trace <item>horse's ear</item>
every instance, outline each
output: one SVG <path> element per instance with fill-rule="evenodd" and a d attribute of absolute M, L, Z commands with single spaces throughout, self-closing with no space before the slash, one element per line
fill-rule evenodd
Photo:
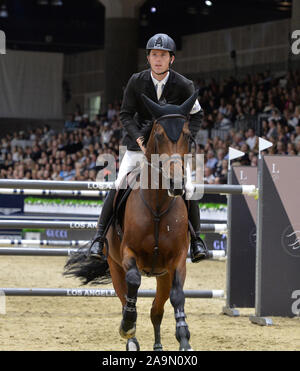
<path fill-rule="evenodd" d="M 179 108 L 183 115 L 187 116 L 189 114 L 193 107 L 199 94 L 199 90 L 197 89 L 193 94 L 193 95 L 188 98 Z"/>
<path fill-rule="evenodd" d="M 141 96 L 144 103 L 149 112 L 155 118 L 157 118 L 163 115 L 164 113 L 162 106 L 161 106 L 153 101 L 144 94 L 141 95 Z"/>

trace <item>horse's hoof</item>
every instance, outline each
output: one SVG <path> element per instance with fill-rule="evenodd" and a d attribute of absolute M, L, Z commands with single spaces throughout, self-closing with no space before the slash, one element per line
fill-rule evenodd
<path fill-rule="evenodd" d="M 136 338 L 134 337 L 129 339 L 128 340 L 126 346 L 126 350 L 129 351 L 140 351 L 140 347 L 138 342 Z"/>
<path fill-rule="evenodd" d="M 186 349 L 188 348 L 179 348 L 179 351 L 192 351 L 194 350 L 190 347 L 191 348 Z"/>
<path fill-rule="evenodd" d="M 126 339 L 130 339 L 134 337 L 135 336 L 136 328 L 135 324 L 133 328 L 126 331 L 124 331 L 123 327 L 122 329 L 122 324 L 121 324 L 119 329 L 119 333 L 122 338 Z"/>
<path fill-rule="evenodd" d="M 179 352 L 180 351 L 192 351 L 192 349 L 187 339 L 182 339 L 180 342 Z"/>
<path fill-rule="evenodd" d="M 162 344 L 159 343 L 155 343 L 153 349 L 155 351 L 163 351 L 163 348 Z"/>

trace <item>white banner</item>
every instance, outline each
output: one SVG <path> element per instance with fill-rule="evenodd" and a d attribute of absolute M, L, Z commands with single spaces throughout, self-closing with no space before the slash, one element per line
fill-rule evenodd
<path fill-rule="evenodd" d="M 0 117 L 9 118 L 56 119 L 62 118 L 62 96 L 63 62 L 63 54 L 57 53 L 31 52 L 7 50 L 5 55 L 0 56 Z"/>

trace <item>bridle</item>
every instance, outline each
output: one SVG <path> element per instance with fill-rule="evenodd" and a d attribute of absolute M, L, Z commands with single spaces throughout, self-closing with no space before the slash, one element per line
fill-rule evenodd
<path fill-rule="evenodd" d="M 159 117 L 154 120 L 153 125 L 157 124 L 160 121 L 165 119 L 180 118 L 184 119 L 186 122 L 188 119 L 188 117 L 184 115 L 180 114 L 167 114 Z M 151 161 L 150 162 L 146 159 L 145 161 L 144 159 L 144 163 L 149 166 L 156 171 L 159 171 L 162 175 L 163 176 L 168 177 L 168 174 L 166 174 L 163 168 L 163 166 L 168 159 L 162 160 L 160 162 L 161 166 L 158 168 L 153 165 Z M 158 154 L 158 140 L 155 136 L 154 139 L 154 154 Z M 176 157 L 174 162 L 178 162 L 182 160 Z M 191 135 L 189 139 L 194 140 Z"/>
<path fill-rule="evenodd" d="M 146 200 L 143 194 L 142 188 L 140 188 L 140 196 L 143 202 L 148 209 L 151 213 L 153 217 L 155 230 L 154 231 L 155 243 L 153 255 L 151 271 L 149 272 L 144 272 L 147 276 L 152 276 L 154 271 L 155 266 L 159 252 L 158 242 L 159 240 L 159 226 L 161 217 L 169 212 L 175 204 L 176 199 L 174 196 L 168 206 L 164 211 L 160 211 L 159 206 L 158 199 L 159 195 L 158 193 L 159 189 L 156 189 L 156 210 L 153 210 L 152 208 Z M 161 116 L 154 120 L 153 125 L 164 119 L 181 118 L 187 121 L 189 119 L 185 116 L 180 114 L 167 114 Z M 163 176 L 167 176 L 164 171 L 163 164 L 169 159 L 164 159 L 166 160 L 161 161 L 161 164 L 158 169 L 150 162 L 147 160 L 144 162 L 153 169 L 160 172 Z M 154 154 L 158 154 L 158 140 L 155 136 L 154 141 Z M 179 162 L 179 158 L 175 158 L 175 162 Z M 180 157 L 181 164 L 182 162 Z"/>

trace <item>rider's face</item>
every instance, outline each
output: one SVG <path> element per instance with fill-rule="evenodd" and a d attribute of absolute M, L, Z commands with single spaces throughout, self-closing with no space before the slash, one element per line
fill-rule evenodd
<path fill-rule="evenodd" d="M 149 54 L 147 58 L 152 70 L 155 74 L 159 74 L 169 69 L 169 62 L 173 63 L 174 59 L 174 56 L 171 56 L 169 52 L 167 51 L 162 50 L 152 49 Z"/>

